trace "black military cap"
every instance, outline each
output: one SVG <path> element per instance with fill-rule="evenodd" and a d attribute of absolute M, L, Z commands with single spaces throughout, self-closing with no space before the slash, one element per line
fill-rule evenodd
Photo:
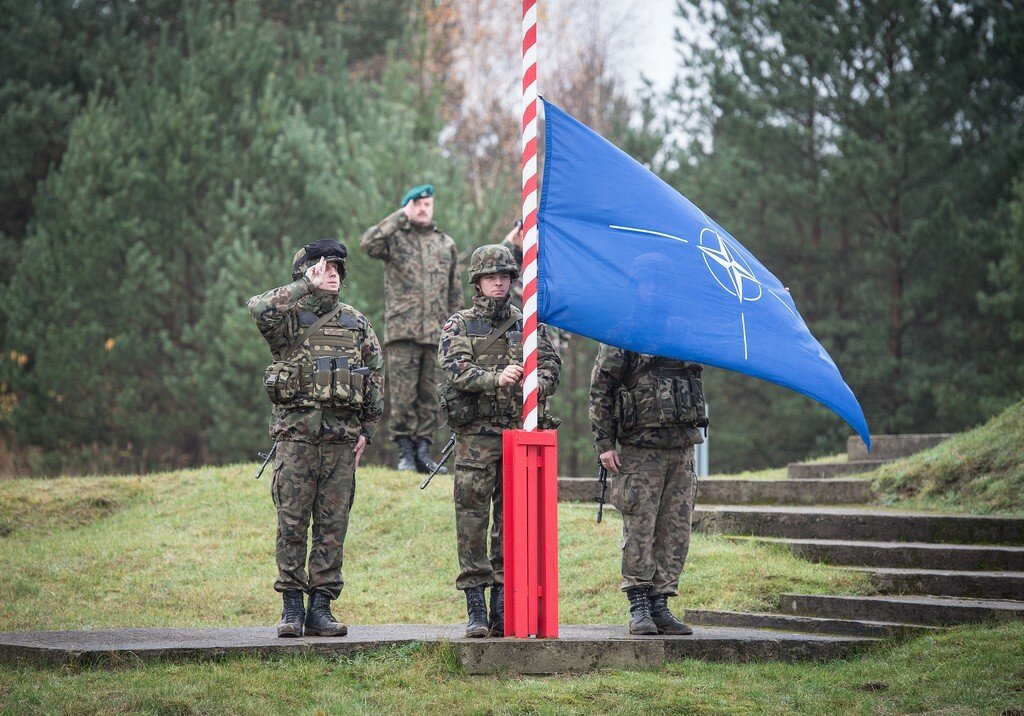
<path fill-rule="evenodd" d="M 305 245 L 296 255 L 293 262 L 292 278 L 298 278 L 310 264 L 314 263 L 324 258 L 329 262 L 335 262 L 338 266 L 340 276 L 343 280 L 346 274 L 345 261 L 347 257 L 347 248 L 334 238 L 324 238 Z"/>

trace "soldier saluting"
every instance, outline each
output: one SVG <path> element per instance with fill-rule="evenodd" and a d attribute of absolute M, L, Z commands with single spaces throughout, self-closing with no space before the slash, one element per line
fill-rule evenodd
<path fill-rule="evenodd" d="M 455 313 L 443 326 L 438 352 L 443 382 L 438 388 L 449 426 L 456 433 L 454 487 L 457 545 L 460 570 L 455 586 L 466 593 L 468 620 L 466 637 L 504 636 L 503 597 L 502 430 L 522 427 L 522 313 L 512 305 L 511 283 L 520 273 L 510 251 L 502 245 L 484 245 L 473 251 L 468 275 L 476 290 L 472 307 Z M 542 401 L 554 393 L 559 378 L 560 360 L 552 348 L 544 326 L 538 326 L 538 394 Z M 489 620 L 484 596 L 484 588 L 491 587 Z M 489 530 L 489 515 L 493 512 Z"/>
<path fill-rule="evenodd" d="M 678 596 L 678 584 L 688 550 L 695 490 L 694 446 L 704 441 L 698 428 L 707 425 L 700 364 L 633 352 L 601 344 L 593 369 L 590 392 L 589 413 L 597 453 L 602 466 L 612 473 L 611 501 L 623 517 L 622 580 L 620 587 L 630 601 L 630 634 L 692 634 L 690 627 L 676 618 L 667 607 L 667 597 Z"/>
<path fill-rule="evenodd" d="M 338 299 L 348 251 L 336 239 L 323 239 L 302 247 L 295 255 L 292 267 L 293 282 L 249 299 L 247 307 L 275 357 L 265 374 L 264 385 L 274 406 L 270 432 L 277 448 L 271 490 L 278 520 L 276 554 L 278 577 L 273 588 L 283 594 L 283 615 L 277 629 L 278 637 L 345 636 L 348 628 L 335 620 L 329 606 L 342 592 L 343 547 L 355 488 L 355 470 L 383 412 L 383 355 L 371 325 L 361 313 Z M 311 518 L 314 526 L 306 574 L 307 532 Z M 303 603 L 303 592 L 309 592 L 308 611 Z"/>
<path fill-rule="evenodd" d="M 385 262 L 385 299 L 386 345 L 389 379 L 390 435 L 398 451 L 397 469 L 430 472 L 437 466 L 430 456 L 430 447 L 437 424 L 438 409 L 436 392 L 437 374 L 436 349 L 442 323 L 464 304 L 455 241 L 434 225 L 434 187 L 428 184 L 411 188 L 402 199 L 402 207 L 365 232 L 360 241 L 361 248 L 370 256 Z"/>

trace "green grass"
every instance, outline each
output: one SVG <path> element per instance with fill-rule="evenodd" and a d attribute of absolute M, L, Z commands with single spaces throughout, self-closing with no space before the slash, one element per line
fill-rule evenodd
<path fill-rule="evenodd" d="M 1024 623 L 964 628 L 904 643 L 886 643 L 851 661 L 826 664 L 710 664 L 694 661 L 669 664 L 661 671 L 608 672 L 567 677 L 467 677 L 444 644 L 402 647 L 342 660 L 298 656 L 264 661 L 240 656 L 206 663 L 107 664 L 103 667 L 0 667 L 0 713 L 391 713 L 418 709 L 430 713 L 904 713 L 934 710 L 949 713 L 998 713 L 1024 705 Z M 0 630 L 176 626 L 271 626 L 281 607 L 274 591 L 274 514 L 267 479 L 253 481 L 253 464 L 145 476 L 3 481 L 0 485 L 0 571 L 5 577 L 5 598 L 0 601 Z M 419 477 L 378 468 L 361 469 L 346 552 L 346 588 L 334 611 L 350 624 L 457 623 L 464 620 L 464 603 L 452 586 L 457 571 L 450 478 L 438 477 L 425 493 L 417 489 Z M 769 610 L 780 592 L 865 593 L 871 590 L 863 576 L 793 558 L 783 547 L 695 535 L 676 607 L 683 608 Z M 593 505 L 560 504 L 560 602 L 562 624 L 625 624 L 625 600 L 617 589 L 620 516 L 612 509 L 598 526 Z"/>
<path fill-rule="evenodd" d="M 409 646 L 338 660 L 319 657 L 292 657 L 263 661 L 250 658 L 228 658 L 206 663 L 162 663 L 101 668 L 48 668 L 0 666 L 0 706 L 6 713 L 219 714 L 315 713 L 320 714 L 433 713 L 474 714 L 671 714 L 905 714 L 909 713 L 1002 714 L 1024 707 L 1024 623 L 962 628 L 898 645 L 884 644 L 853 660 L 823 664 L 713 664 L 690 660 L 668 664 L 662 671 L 607 672 L 578 676 L 532 677 L 503 676 L 480 677 L 461 674 L 449 649 L 442 645 Z"/>
<path fill-rule="evenodd" d="M 240 465 L 137 477 L 114 477 L 0 481 L 0 512 L 7 527 L 0 564 L 14 598 L 0 601 L 0 629 L 59 629 L 143 626 L 230 625 L 245 626 L 273 623 L 280 599 L 273 591 L 275 518 L 267 479 L 253 480 L 254 465 Z M 464 604 L 453 587 L 457 568 L 450 478 L 438 477 L 426 491 L 418 490 L 418 477 L 380 468 L 366 468 L 358 473 L 356 497 L 346 547 L 345 588 L 337 610 L 353 623 L 457 623 L 464 619 Z M 870 591 L 864 576 L 797 559 L 779 545 L 733 544 L 724 538 L 695 535 L 682 585 L 681 607 L 769 610 L 782 590 L 824 593 Z M 561 621 L 568 624 L 622 623 L 627 602 L 618 591 L 618 544 L 622 518 L 612 509 L 598 526 L 593 506 L 565 503 L 559 506 Z"/>
<path fill-rule="evenodd" d="M 936 447 L 887 465 L 872 474 L 874 488 L 883 504 L 910 509 L 925 509 L 982 514 L 1024 515 L 1024 400 L 1013 406 L 980 427 L 954 436 Z"/>

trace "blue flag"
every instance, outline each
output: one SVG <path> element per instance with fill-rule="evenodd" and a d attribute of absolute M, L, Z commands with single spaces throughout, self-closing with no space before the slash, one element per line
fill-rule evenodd
<path fill-rule="evenodd" d="M 539 212 L 538 320 L 631 351 L 693 361 L 730 370 L 775 383 L 810 397 L 835 412 L 855 430 L 870 449 L 870 435 L 862 409 L 830 356 L 813 336 L 782 283 L 724 229 L 691 202 L 615 146 L 546 100 L 546 137 L 544 174 Z"/>

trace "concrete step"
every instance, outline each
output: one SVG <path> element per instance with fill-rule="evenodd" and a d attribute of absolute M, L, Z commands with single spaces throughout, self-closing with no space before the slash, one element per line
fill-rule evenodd
<path fill-rule="evenodd" d="M 991 621 L 1024 619 L 1024 601 L 977 599 L 931 596 L 852 596 L 781 594 L 779 598 L 780 611 L 789 614 L 837 619 L 885 621 L 940 626 Z"/>
<path fill-rule="evenodd" d="M 824 661 L 850 657 L 878 640 L 869 637 L 819 634 L 748 628 L 695 626 L 693 635 L 680 637 L 662 636 L 629 636 L 626 626 L 616 627 L 560 627 L 559 639 L 462 639 L 453 644 L 463 666 L 470 674 L 509 673 L 535 674 L 585 672 L 601 669 L 657 668 L 665 662 L 692 659 L 720 662 L 800 661 L 805 660 Z"/>
<path fill-rule="evenodd" d="M 707 533 L 810 539 L 833 539 L 930 542 L 969 544 L 1007 544 L 1024 545 L 1024 518 L 1007 518 L 856 508 L 784 506 L 730 506 L 700 505 L 694 511 L 694 528 Z"/>
<path fill-rule="evenodd" d="M 992 571 L 962 571 L 918 569 L 862 567 L 847 567 L 846 569 L 868 573 L 877 589 L 883 594 L 918 594 L 995 599 L 1024 600 L 1024 572 Z"/>
<path fill-rule="evenodd" d="M 818 479 L 828 479 L 870 472 L 887 463 L 887 460 L 868 459 L 864 460 L 832 463 L 790 463 L 787 467 L 787 478 L 795 480 Z"/>
<path fill-rule="evenodd" d="M 788 545 L 794 555 L 816 562 L 838 565 L 932 569 L 971 570 L 1024 571 L 1024 546 L 1006 546 L 941 544 L 921 542 L 889 542 L 813 539 L 786 539 L 757 537 L 753 538 L 737 538 L 737 541 L 754 540 Z"/>
<path fill-rule="evenodd" d="M 914 434 L 872 435 L 872 452 L 868 453 L 866 447 L 859 436 L 849 436 L 847 443 L 847 458 L 852 461 L 865 460 L 890 460 L 902 458 L 931 448 L 948 439 L 953 434 L 947 433 L 939 434 Z"/>
<path fill-rule="evenodd" d="M 685 621 L 692 625 L 737 627 L 767 629 L 777 629 L 787 631 L 884 638 L 892 636 L 902 636 L 917 635 L 934 631 L 939 628 L 925 625 L 888 622 L 809 617 L 787 614 L 759 613 L 727 611 L 686 610 Z"/>
<path fill-rule="evenodd" d="M 801 504 L 805 505 L 824 504 L 861 504 L 870 502 L 873 498 L 870 481 L 857 479 L 808 480 L 804 481 L 723 479 L 704 478 L 699 481 L 698 502 L 712 504 Z M 597 478 L 583 477 L 559 477 L 559 501 L 592 502 L 600 490 Z"/>
<path fill-rule="evenodd" d="M 202 660 L 240 654 L 273 659 L 285 654 L 343 656 L 391 645 L 418 642 L 449 642 L 467 673 L 476 674 L 503 672 L 529 674 L 588 672 L 598 669 L 658 669 L 667 661 L 697 658 L 715 661 L 765 661 L 827 660 L 848 657 L 875 641 L 869 638 L 729 627 L 697 627 L 691 637 L 639 637 L 630 635 L 626 626 L 561 626 L 558 639 L 464 639 L 464 626 L 396 625 L 390 626 L 350 626 L 348 636 L 340 638 L 307 637 L 296 639 L 278 639 L 273 628 L 183 629 L 116 629 L 92 631 L 20 632 L 0 633 L 0 662 L 115 666 L 121 664 L 161 660 Z"/>
<path fill-rule="evenodd" d="M 558 501 L 573 502 L 593 502 L 600 492 L 599 482 L 596 477 L 558 477 Z M 610 498 L 610 484 L 606 496 L 606 500 Z"/>
<path fill-rule="evenodd" d="M 703 479 L 699 481 L 698 503 L 730 505 L 743 504 L 816 505 L 841 505 L 869 503 L 874 497 L 870 481 L 861 479 L 844 479 L 795 481 L 781 480 Z"/>

